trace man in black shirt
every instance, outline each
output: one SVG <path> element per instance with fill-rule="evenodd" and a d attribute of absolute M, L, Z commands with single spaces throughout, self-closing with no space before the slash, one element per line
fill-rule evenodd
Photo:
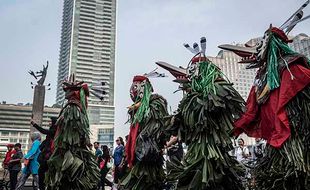
<path fill-rule="evenodd" d="M 41 133 L 45 135 L 46 135 L 46 139 L 41 143 L 40 148 L 41 153 L 39 154 L 38 161 L 40 165 L 38 173 L 39 179 L 39 189 L 45 189 L 45 185 L 44 181 L 45 177 L 45 173 L 47 172 L 48 168 L 47 161 L 50 157 L 52 154 L 52 150 L 51 146 L 57 129 L 56 125 L 57 117 L 50 117 L 51 121 L 49 124 L 50 128 L 49 129 L 45 129 L 42 127 L 41 127 L 32 120 L 31 121 L 31 125 L 35 128 Z"/>
<path fill-rule="evenodd" d="M 16 151 L 12 156 L 10 161 L 9 162 L 8 168 L 10 173 L 10 188 L 11 190 L 15 190 L 15 186 L 16 188 L 18 174 L 21 170 L 21 159 L 23 158 L 23 154 L 21 150 L 21 145 L 20 143 L 16 143 L 14 146 L 15 151 Z"/>

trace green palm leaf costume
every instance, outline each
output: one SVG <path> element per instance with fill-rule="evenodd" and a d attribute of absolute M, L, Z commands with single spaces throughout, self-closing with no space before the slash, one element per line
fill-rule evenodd
<path fill-rule="evenodd" d="M 182 89 L 187 92 L 181 101 L 178 108 L 178 112 L 174 117 L 174 121 L 170 123 L 170 128 L 178 129 L 182 140 L 188 145 L 188 150 L 182 162 L 180 163 L 171 162 L 173 169 L 168 175 L 169 180 L 178 180 L 177 189 L 209 190 L 234 190 L 243 189 L 239 175 L 243 175 L 244 169 L 228 152 L 233 149 L 231 137 L 234 121 L 243 112 L 244 102 L 242 98 L 230 82 L 226 81 L 219 68 L 211 62 L 204 56 L 204 52 L 195 52 L 198 54 L 191 60 L 190 65 L 187 69 L 187 74 L 180 72 L 177 75 L 175 71 L 180 69 L 168 68 L 161 64 L 159 65 L 168 70 L 177 77 L 176 81 L 182 81 Z M 188 78 L 186 82 L 180 79 Z"/>
<path fill-rule="evenodd" d="M 272 82 L 266 80 L 266 85 L 270 86 L 270 90 L 266 96 L 264 107 L 272 107 L 274 104 L 272 100 L 278 99 L 280 103 L 282 99 L 287 99 L 287 103 L 279 104 L 278 106 L 284 107 L 282 115 L 275 113 L 276 118 L 285 115 L 288 121 L 287 125 L 290 132 L 278 128 L 279 137 L 286 137 L 285 139 L 275 138 L 276 134 L 271 138 L 267 138 L 269 146 L 266 149 L 266 156 L 259 161 L 255 171 L 256 185 L 258 189 L 267 190 L 280 190 L 284 189 L 291 190 L 306 190 L 310 189 L 310 120 L 308 119 L 310 115 L 310 61 L 305 57 L 291 50 L 288 45 L 279 38 L 274 33 L 270 40 L 270 44 L 268 48 L 268 56 L 274 56 L 274 59 L 268 58 L 267 70 L 270 73 L 276 73 L 277 85 L 272 88 Z M 268 122 L 270 127 L 277 126 L 276 122 L 267 118 L 256 117 L 256 122 L 248 126 L 256 125 L 263 119 Z M 266 108 L 259 108 L 256 113 L 264 113 Z M 262 76 L 265 71 L 261 69 L 257 77 Z M 249 129 L 244 131 L 251 134 L 257 135 Z M 243 122 L 243 117 L 238 123 L 239 128 Z M 248 100 L 253 100 L 253 97 L 249 97 Z M 262 131 L 267 130 L 262 128 Z M 275 144 L 276 140 L 278 144 Z M 269 129 L 268 131 L 273 131 Z"/>
<path fill-rule="evenodd" d="M 89 142 L 89 123 L 86 110 L 87 108 L 87 101 L 86 97 L 89 93 L 87 85 L 82 83 L 83 82 L 78 83 L 74 81 L 69 81 L 68 83 L 64 83 L 64 89 L 66 93 L 66 98 L 68 101 L 61 111 L 57 123 L 57 130 L 54 142 L 54 153 L 48 161 L 48 172 L 46 176 L 47 190 L 89 190 L 96 189 L 99 179 L 99 170 L 94 156 L 88 148 Z"/>
<path fill-rule="evenodd" d="M 163 118 L 168 115 L 167 108 L 167 101 L 161 96 L 156 94 L 152 94 L 153 90 L 150 81 L 144 76 L 135 76 L 133 82 L 131 89 L 131 95 L 134 105 L 129 108 L 130 122 L 131 126 L 127 144 L 126 145 L 126 157 L 131 171 L 124 178 L 121 183 L 121 189 L 136 190 L 158 190 L 162 189 L 165 176 L 163 168 L 163 161 L 162 150 L 164 147 L 164 122 Z"/>
<path fill-rule="evenodd" d="M 230 45 L 220 45 L 221 48 L 232 51 L 243 57 L 242 63 L 249 63 L 248 68 L 258 68 L 256 77 L 247 100 L 246 112 L 235 123 L 235 133 L 238 135 L 243 132 L 252 137 L 261 138 L 267 140 L 266 154 L 263 158 L 259 159 L 254 172 L 256 189 L 261 190 L 306 190 L 310 189 L 310 122 L 309 118 L 310 114 L 310 62 L 308 58 L 293 51 L 288 45 L 291 41 L 286 34 L 291 28 L 285 33 L 282 28 L 271 27 L 265 32 L 264 36 L 255 47 L 238 47 Z M 301 7 L 305 7 L 308 2 Z"/>

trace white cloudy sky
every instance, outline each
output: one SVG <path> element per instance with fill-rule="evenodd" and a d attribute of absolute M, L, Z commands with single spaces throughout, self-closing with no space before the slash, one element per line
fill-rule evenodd
<path fill-rule="evenodd" d="M 118 0 L 117 17 L 116 88 L 115 104 L 116 108 L 116 135 L 125 135 L 129 126 L 124 125 L 127 118 L 125 107 L 131 104 L 128 92 L 133 74 L 142 74 L 152 70 L 156 67 L 154 62 L 158 60 L 166 61 L 176 65 L 186 65 L 191 56 L 181 45 L 185 42 L 191 43 L 199 40 L 201 36 L 207 36 L 207 49 L 208 55 L 216 55 L 219 50 L 216 46 L 223 43 L 246 42 L 249 38 L 260 36 L 271 23 L 276 26 L 281 25 L 305 0 L 181 0 Z M 0 101 L 5 101 L 9 103 L 32 102 L 32 91 L 30 87 L 31 76 L 26 73 L 30 69 L 37 70 L 49 59 L 50 65 L 47 81 L 52 84 L 52 89 L 46 93 L 46 104 L 51 105 L 55 102 L 58 59 L 59 53 L 62 8 L 63 0 L 0 0 L 0 79 L 2 86 L 0 93 Z M 181 93 L 173 94 L 178 85 L 171 83 L 172 78 L 165 78 L 161 79 L 151 79 L 156 91 L 166 97 L 173 111 L 181 97 Z M 310 19 L 293 29 L 292 34 L 305 33 L 310 34 Z M 310 14 L 310 6 L 304 10 L 306 15 Z"/>

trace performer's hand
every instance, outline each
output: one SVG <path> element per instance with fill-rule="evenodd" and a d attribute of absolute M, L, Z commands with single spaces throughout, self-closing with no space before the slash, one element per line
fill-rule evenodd
<path fill-rule="evenodd" d="M 29 163 L 29 160 L 27 159 L 24 160 L 24 164 L 26 167 Z"/>
<path fill-rule="evenodd" d="M 31 119 L 30 122 L 31 125 L 33 126 L 35 123 L 33 119 Z"/>

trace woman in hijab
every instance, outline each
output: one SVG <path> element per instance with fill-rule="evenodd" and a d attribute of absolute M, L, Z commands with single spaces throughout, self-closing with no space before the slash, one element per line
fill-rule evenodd
<path fill-rule="evenodd" d="M 40 153 L 40 149 L 39 149 L 41 142 L 41 136 L 39 132 L 33 132 L 35 133 L 31 134 L 32 145 L 30 149 L 26 155 L 24 157 L 24 163 L 25 167 L 23 168 L 21 177 L 20 177 L 17 185 L 16 190 L 22 190 L 26 181 L 27 181 L 28 178 L 32 173 L 34 184 L 33 190 L 38 190 L 38 170 L 39 168 L 38 157 Z"/>

